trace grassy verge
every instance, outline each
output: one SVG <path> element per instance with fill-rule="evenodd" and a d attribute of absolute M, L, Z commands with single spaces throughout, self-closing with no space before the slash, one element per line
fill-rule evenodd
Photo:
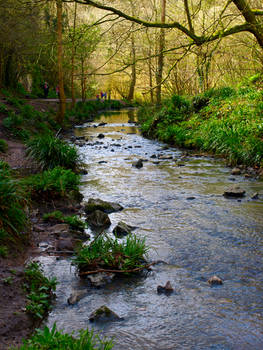
<path fill-rule="evenodd" d="M 231 88 L 225 88 L 210 90 L 203 94 L 190 99 L 175 95 L 166 103 L 164 107 L 158 110 L 153 110 L 153 108 L 142 108 L 139 112 L 139 119 L 143 134 L 180 147 L 207 151 L 217 155 L 225 157 L 231 165 L 244 164 L 250 166 L 263 166 L 263 123 L 262 119 L 263 109 L 263 91 L 253 86 L 243 86 L 236 90 Z"/>
<path fill-rule="evenodd" d="M 43 215 L 43 220 L 47 222 L 56 223 L 67 223 L 73 229 L 79 230 L 80 231 L 84 231 L 84 230 L 87 226 L 87 224 L 77 216 L 76 215 L 68 216 L 64 216 L 62 212 L 57 210 L 58 211 L 56 211 L 49 213 Z"/>

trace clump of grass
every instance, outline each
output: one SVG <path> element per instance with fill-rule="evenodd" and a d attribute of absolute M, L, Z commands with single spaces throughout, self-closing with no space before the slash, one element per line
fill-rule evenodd
<path fill-rule="evenodd" d="M 4 105 L 6 104 L 0 103 L 0 113 L 4 114 L 8 114 L 8 110 L 6 106 Z"/>
<path fill-rule="evenodd" d="M 4 258 L 6 258 L 8 255 L 8 248 L 6 246 L 2 245 L 0 245 L 0 256 Z"/>
<path fill-rule="evenodd" d="M 99 335 L 95 334 L 93 330 L 81 330 L 78 332 L 78 336 L 75 336 L 74 332 L 70 334 L 62 332 L 57 330 L 55 323 L 50 330 L 46 325 L 43 330 L 37 329 L 35 334 L 28 340 L 24 341 L 24 344 L 16 350 L 45 350 L 49 349 L 56 350 L 65 350 L 69 349 L 74 350 L 110 350 L 113 348 L 113 344 L 111 340 L 103 339 Z"/>
<path fill-rule="evenodd" d="M 53 169 L 44 171 L 43 173 L 37 174 L 24 179 L 22 182 L 25 187 L 30 193 L 32 198 L 36 198 L 43 197 L 49 200 L 53 198 L 57 198 L 66 197 L 71 195 L 78 191 L 78 186 L 80 182 L 80 176 L 76 174 L 70 169 L 65 169 L 61 167 L 56 167 Z"/>
<path fill-rule="evenodd" d="M 0 152 L 6 153 L 5 152 L 7 151 L 8 147 L 8 145 L 6 141 L 2 139 L 0 139 Z"/>
<path fill-rule="evenodd" d="M 22 239 L 25 235 L 22 234 L 26 227 L 27 223 L 27 217 L 24 210 L 26 203 L 26 197 L 24 192 L 21 187 L 19 182 L 13 177 L 10 169 L 7 163 L 0 161 L 0 244 L 11 243 L 11 242 L 15 243 L 18 239 Z"/>
<path fill-rule="evenodd" d="M 43 272 L 39 264 L 35 262 L 32 262 L 26 267 L 25 272 L 25 289 L 28 294 L 27 295 L 28 302 L 26 306 L 26 311 L 31 314 L 33 318 L 40 319 L 47 315 L 48 312 L 51 308 L 51 302 L 54 296 L 54 292 L 56 289 L 56 278 L 50 279 L 44 276 Z"/>
<path fill-rule="evenodd" d="M 67 169 L 76 169 L 80 159 L 76 148 L 68 144 L 64 141 L 51 135 L 45 134 L 47 135 L 38 136 L 31 139 L 27 142 L 27 154 L 36 161 L 43 170 L 47 169 L 51 169 L 59 166 L 63 167 Z"/>
<path fill-rule="evenodd" d="M 70 216 L 64 216 L 62 212 L 60 211 L 53 211 L 55 212 L 48 213 L 43 215 L 43 220 L 45 221 L 49 221 L 53 222 L 53 221 L 61 223 L 65 223 L 69 224 L 72 229 L 76 229 L 82 231 L 86 228 L 87 224 L 76 215 Z"/>
<path fill-rule="evenodd" d="M 123 272 L 127 271 L 128 272 L 137 268 L 143 268 L 145 262 L 145 258 L 149 249 L 145 243 L 145 238 L 139 238 L 135 235 L 128 235 L 123 242 L 119 242 L 118 239 L 113 239 L 106 236 L 100 236 L 96 239 L 88 246 L 82 246 L 78 251 L 74 263 L 78 268 L 80 273 L 87 271 L 95 271 L 100 269 L 119 270 Z"/>

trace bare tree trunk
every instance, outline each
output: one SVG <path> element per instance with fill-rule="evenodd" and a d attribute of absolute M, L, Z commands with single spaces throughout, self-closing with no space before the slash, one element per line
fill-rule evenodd
<path fill-rule="evenodd" d="M 75 56 L 76 52 L 75 39 L 76 19 L 77 9 L 77 2 L 75 2 L 74 13 L 73 32 L 72 47 L 71 66 L 71 97 L 72 99 L 71 108 L 74 108 L 76 101 L 75 97 L 74 82 L 74 72 Z"/>
<path fill-rule="evenodd" d="M 160 31 L 159 48 L 158 65 L 156 75 L 156 86 L 157 84 L 156 91 L 156 101 L 159 106 L 161 103 L 161 86 L 163 71 L 164 61 L 164 57 L 163 52 L 165 45 L 165 29 L 161 27 Z M 162 0 L 162 7 L 161 22 L 165 24 L 166 6 L 166 0 Z"/>
<path fill-rule="evenodd" d="M 148 61 L 149 74 L 149 78 L 150 94 L 151 102 L 153 105 L 154 100 L 153 87 L 153 82 L 152 65 L 152 59 L 150 58 Z M 151 57 L 152 52 L 151 54 L 151 49 L 149 49 L 149 57 Z"/>
<path fill-rule="evenodd" d="M 57 122 L 61 125 L 63 124 L 66 107 L 66 102 L 64 90 L 63 73 L 63 54 L 62 33 L 62 0 L 56 0 L 57 10 L 57 35 L 58 65 L 58 73 L 59 95 L 59 110 L 57 113 Z"/>
<path fill-rule="evenodd" d="M 135 44 L 134 33 L 132 33 L 131 40 L 131 45 L 132 59 L 134 63 L 132 64 L 131 68 L 132 70 L 130 83 L 128 96 L 127 97 L 128 101 L 132 101 L 134 97 L 134 93 L 136 82 L 136 68 L 135 64 L 136 54 Z"/>

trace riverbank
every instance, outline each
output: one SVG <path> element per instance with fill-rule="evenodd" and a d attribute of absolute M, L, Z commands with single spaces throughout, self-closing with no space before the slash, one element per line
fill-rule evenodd
<path fill-rule="evenodd" d="M 230 88 L 212 89 L 192 98 L 175 95 L 169 100 L 159 109 L 152 107 L 141 108 L 139 112 L 139 120 L 143 134 L 148 137 L 155 138 L 174 146 L 188 149 L 192 149 L 218 156 L 225 159 L 227 164 L 231 166 L 238 166 L 243 173 L 252 176 L 263 176 L 263 161 L 262 94 L 262 90 L 253 85 L 249 85 L 234 89 Z"/>
<path fill-rule="evenodd" d="M 65 195 L 61 199 L 45 198 L 34 200 L 34 198 L 26 199 L 26 206 L 20 209 L 27 213 L 27 225 L 14 241 L 9 231 L 9 237 L 0 236 L 0 350 L 5 350 L 12 346 L 20 345 L 22 341 L 30 336 L 41 320 L 32 318 L 30 314 L 26 313 L 27 297 L 24 287 L 25 281 L 25 275 L 24 271 L 25 265 L 32 258 L 50 254 L 60 256 L 73 250 L 74 240 L 65 237 L 65 235 L 72 235 L 69 225 L 63 223 L 59 228 L 56 222 L 45 222 L 42 215 L 59 210 L 63 215 L 72 216 L 79 214 L 81 197 L 75 198 Z M 33 100 L 31 101 L 9 97 L 2 99 L 0 106 L 0 138 L 2 147 L 0 155 L 2 165 L 10 167 L 11 180 L 14 184 L 15 188 L 22 178 L 40 173 L 36 162 L 27 156 L 25 143 L 32 135 L 41 134 L 46 132 L 54 134 L 60 130 L 54 119 L 58 101 Z M 78 103 L 75 110 L 69 111 L 66 117 L 66 129 L 79 122 L 84 122 L 85 118 L 91 120 L 96 111 L 103 108 L 110 108 L 110 102 L 99 103 L 95 100 L 88 106 Z M 114 108 L 118 108 L 121 103 L 113 101 Z M 64 231 L 64 237 L 58 237 L 58 231 Z M 5 232 L 1 221 L 1 232 Z M 43 244 L 49 248 L 43 250 Z"/>

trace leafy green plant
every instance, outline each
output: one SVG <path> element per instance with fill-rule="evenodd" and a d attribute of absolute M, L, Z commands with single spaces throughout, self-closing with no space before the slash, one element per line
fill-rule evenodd
<path fill-rule="evenodd" d="M 80 330 L 77 337 L 73 332 L 70 334 L 62 332 L 57 330 L 55 323 L 50 330 L 46 325 L 43 330 L 37 329 L 35 334 L 28 340 L 24 341 L 24 344 L 16 350 L 48 350 L 46 349 L 55 350 L 110 350 L 113 348 L 113 344 L 111 340 L 103 339 L 99 335 L 95 334 L 93 330 Z"/>
<path fill-rule="evenodd" d="M 149 249 L 145 243 L 145 238 L 139 238 L 135 235 L 128 235 L 124 242 L 119 242 L 117 238 L 115 239 L 108 237 L 101 236 L 96 239 L 88 246 L 82 246 L 78 251 L 73 263 L 77 266 L 80 272 L 87 271 L 97 270 L 101 268 L 106 269 L 125 271 L 129 272 L 131 270 L 138 268 L 143 268 L 145 260 L 145 257 Z"/>
<path fill-rule="evenodd" d="M 60 211 L 53 211 L 55 212 L 48 213 L 43 215 L 43 220 L 46 221 L 54 221 L 62 223 L 66 223 L 70 225 L 71 228 L 83 231 L 86 227 L 87 226 L 85 222 L 81 220 L 78 216 L 75 215 L 71 216 L 64 216 L 62 212 Z"/>
<path fill-rule="evenodd" d="M 44 197 L 48 199 L 52 198 L 63 197 L 71 194 L 72 191 L 78 191 L 78 186 L 80 182 L 80 176 L 76 174 L 69 169 L 68 170 L 61 167 L 57 167 L 51 170 L 47 170 L 42 173 L 34 175 L 24 179 L 22 183 L 31 194 L 32 197 Z"/>
<path fill-rule="evenodd" d="M 49 134 L 38 136 L 33 138 L 27 142 L 27 155 L 36 160 L 41 168 L 42 169 L 51 169 L 59 166 L 63 167 L 67 169 L 76 169 L 78 163 L 80 159 L 76 148 L 68 144 L 64 141 Z"/>
<path fill-rule="evenodd" d="M 6 141 L 2 139 L 0 139 L 0 152 L 6 152 L 8 148 L 8 145 Z"/>
<path fill-rule="evenodd" d="M 44 276 L 43 272 L 40 265 L 36 262 L 32 262 L 26 267 L 25 272 L 25 289 L 28 294 L 27 295 L 28 302 L 26 306 L 26 311 L 31 314 L 33 318 L 37 318 L 42 319 L 47 314 L 51 307 L 51 303 L 57 283 L 55 278 L 50 279 Z"/>

